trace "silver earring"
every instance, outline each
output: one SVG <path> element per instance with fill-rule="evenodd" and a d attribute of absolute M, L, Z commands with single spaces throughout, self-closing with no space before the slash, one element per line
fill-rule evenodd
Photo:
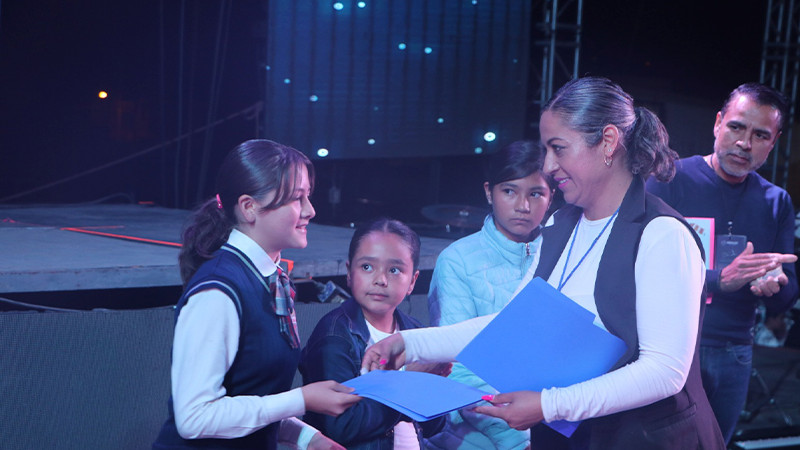
<path fill-rule="evenodd" d="M 611 167 L 613 162 L 613 160 L 612 156 L 604 155 L 604 162 L 607 167 Z"/>

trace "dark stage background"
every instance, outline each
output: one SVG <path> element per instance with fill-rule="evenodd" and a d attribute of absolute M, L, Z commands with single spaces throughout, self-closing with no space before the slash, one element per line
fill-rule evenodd
<path fill-rule="evenodd" d="M 440 204 L 483 206 L 482 184 L 486 155 L 514 139 L 537 138 L 538 109 L 532 103 L 540 84 L 541 60 L 535 44 L 542 39 L 543 2 L 510 0 L 412 0 L 397 2 L 250 0 L 204 2 L 177 1 L 109 2 L 89 0 L 78 2 L 5 0 L 0 5 L 0 204 L 103 202 L 150 202 L 165 207 L 190 208 L 213 194 L 213 180 L 219 161 L 233 145 L 256 136 L 291 144 L 312 157 L 319 170 L 314 200 L 319 224 L 349 224 L 380 213 L 425 226 L 433 223 L 420 212 L 425 206 Z M 644 2 L 615 0 L 584 2 L 580 73 L 611 77 L 663 118 L 672 136 L 673 146 L 683 155 L 709 152 L 714 114 L 728 91 L 742 82 L 757 79 L 766 7 L 759 2 L 733 1 L 722 7 L 702 1 Z M 561 2 L 562 8 L 574 7 L 574 2 Z"/>
<path fill-rule="evenodd" d="M 529 48 L 530 2 L 512 0 L 483 2 L 417 1 L 363 3 L 342 1 L 342 10 L 336 10 L 327 2 L 270 2 L 267 39 L 265 135 L 315 154 L 322 148 L 328 150 L 327 159 L 383 158 L 396 156 L 411 157 L 434 157 L 489 152 L 497 147 L 497 139 L 485 140 L 484 135 L 491 132 L 505 140 L 521 138 L 524 130 Z"/>
<path fill-rule="evenodd" d="M 216 166 L 234 145 L 251 138 L 268 138 L 294 146 L 313 159 L 318 173 L 313 198 L 318 224 L 347 226 L 381 214 L 404 220 L 425 236 L 456 238 L 476 229 L 486 208 L 482 186 L 487 156 L 502 145 L 521 138 L 538 139 L 536 97 L 541 84 L 543 0 L 218 0 L 214 1 L 2 0 L 0 4 L 0 206 L 12 208 L 54 204 L 135 203 L 187 210 L 213 195 Z M 137 306 L 128 311 L 0 312 L 0 365 L 7 373 L 1 377 L 0 448 L 147 448 L 166 413 L 171 310 L 149 307 L 173 304 L 180 286 L 145 290 L 51 292 L 46 288 L 10 300 L 82 303 L 100 307 L 125 301 Z M 708 2 L 692 0 L 585 0 L 579 74 L 609 76 L 660 117 L 670 133 L 672 146 L 683 156 L 711 152 L 713 117 L 729 91 L 745 81 L 758 81 L 767 2 L 747 0 Z M 772 431 L 799 419 L 797 353 L 761 352 L 762 383 L 755 383 L 742 431 Z M 461 227 L 445 228 L 455 218 L 422 214 L 424 209 L 457 204 L 446 211 L 468 210 L 479 219 Z M 800 167 L 795 150 L 787 190 L 800 201 Z M 0 247 L 0 261 L 12 266 L 8 249 Z M 561 0 L 561 8 L 575 8 L 575 2 Z M 311 311 L 328 304 L 302 304 Z M 416 285 L 424 295 L 427 280 Z M 303 329 L 311 332 L 316 316 Z M 42 226 L 38 232 L 59 233 Z"/>

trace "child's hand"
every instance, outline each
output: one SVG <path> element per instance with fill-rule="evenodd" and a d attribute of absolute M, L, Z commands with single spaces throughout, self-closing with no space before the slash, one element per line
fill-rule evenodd
<path fill-rule="evenodd" d="M 301 388 L 303 394 L 306 410 L 328 415 L 333 416 L 337 416 L 359 401 L 361 397 L 356 395 L 350 394 L 354 389 L 329 380 L 306 385 Z"/>
<path fill-rule="evenodd" d="M 414 371 L 425 372 L 446 377 L 451 373 L 452 369 L 452 362 L 421 363 L 423 362 L 414 362 L 408 364 L 404 367 L 409 371 Z"/>
<path fill-rule="evenodd" d="M 344 447 L 327 437 L 320 432 L 317 432 L 311 439 L 307 448 L 309 450 L 346 450 Z"/>

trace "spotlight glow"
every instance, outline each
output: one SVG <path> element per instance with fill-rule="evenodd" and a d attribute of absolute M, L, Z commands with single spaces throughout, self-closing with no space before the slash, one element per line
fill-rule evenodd
<path fill-rule="evenodd" d="M 430 47 L 425 47 L 424 52 L 426 54 L 431 54 L 432 52 L 432 48 Z"/>
<path fill-rule="evenodd" d="M 328 156 L 329 154 L 329 153 L 328 149 L 324 148 L 320 148 L 317 150 L 317 154 L 318 156 L 323 158 Z"/>
<path fill-rule="evenodd" d="M 477 154 L 482 154 L 483 152 L 483 151 L 482 147 L 477 147 L 474 149 L 474 153 Z"/>
<path fill-rule="evenodd" d="M 444 123 L 444 118 L 440 117 L 437 120 L 438 123 L 440 124 Z"/>
<path fill-rule="evenodd" d="M 486 142 L 493 142 L 496 138 L 496 136 L 494 132 L 488 131 L 490 132 L 486 132 L 483 137 Z"/>
<path fill-rule="evenodd" d="M 357 6 L 360 8 L 365 8 L 366 4 L 366 2 L 362 1 L 361 1 L 357 3 Z"/>
<path fill-rule="evenodd" d="M 292 81 L 288 78 L 285 78 L 284 80 L 284 84 L 290 84 L 291 82 Z"/>
<path fill-rule="evenodd" d="M 339 2 L 335 2 L 333 5 L 333 8 L 338 11 L 341 11 L 344 7 L 343 3 Z"/>
<path fill-rule="evenodd" d="M 367 141 L 369 145 L 374 145 L 376 141 L 374 140 L 376 139 L 369 138 L 371 139 L 367 139 L 369 140 Z"/>
<path fill-rule="evenodd" d="M 401 50 L 405 50 L 407 46 L 406 45 L 405 43 L 400 43 L 398 46 L 399 49 Z"/>
<path fill-rule="evenodd" d="M 319 99 L 317 95 L 312 95 L 309 97 L 309 101 L 313 102 L 317 102 Z"/>
<path fill-rule="evenodd" d="M 108 97 L 108 93 L 105 91 L 99 91 L 98 94 L 98 98 L 103 99 L 107 98 Z"/>

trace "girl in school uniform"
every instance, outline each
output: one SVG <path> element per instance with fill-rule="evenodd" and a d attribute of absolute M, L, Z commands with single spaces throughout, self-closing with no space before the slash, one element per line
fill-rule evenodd
<path fill-rule="evenodd" d="M 283 248 L 305 248 L 308 222 L 316 215 L 308 197 L 313 189 L 314 173 L 311 161 L 298 150 L 267 140 L 249 140 L 233 149 L 221 165 L 216 184 L 217 193 L 195 212 L 183 234 L 180 267 L 185 290 L 177 304 L 171 368 L 172 384 L 168 418 L 153 446 L 157 449 L 196 448 L 243 448 L 276 449 L 280 439 L 304 449 L 342 448 L 316 430 L 295 418 L 309 411 L 336 416 L 360 400 L 350 389 L 332 381 L 325 381 L 290 390 L 301 351 L 293 304 L 294 289 L 288 277 L 278 266 Z"/>

